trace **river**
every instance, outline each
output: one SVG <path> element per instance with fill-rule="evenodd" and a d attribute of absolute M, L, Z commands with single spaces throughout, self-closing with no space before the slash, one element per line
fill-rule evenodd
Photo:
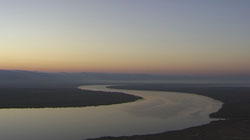
<path fill-rule="evenodd" d="M 78 87 L 82 89 L 99 91 L 120 92 L 143 97 L 143 99 L 134 102 L 111 105 L 107 105 L 91 107 L 63 108 L 52 108 L 30 109 L 0 109 L 0 139 L 5 140 L 18 140 L 22 139 L 29 140 L 78 140 L 106 136 L 123 136 L 147 134 L 157 133 L 166 131 L 182 129 L 208 123 L 214 119 L 209 118 L 209 114 L 217 111 L 221 108 L 222 104 L 221 102 L 208 97 L 193 94 L 157 91 L 141 91 L 133 90 L 111 89 L 108 88 L 104 85 L 90 85 Z"/>

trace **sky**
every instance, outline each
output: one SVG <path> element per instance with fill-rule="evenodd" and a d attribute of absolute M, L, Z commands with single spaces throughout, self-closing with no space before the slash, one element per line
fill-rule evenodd
<path fill-rule="evenodd" d="M 0 69 L 23 70 L 54 72 L 90 72 L 135 73 L 176 74 L 250 74 L 250 1 L 246 0 L 0 0 Z"/>

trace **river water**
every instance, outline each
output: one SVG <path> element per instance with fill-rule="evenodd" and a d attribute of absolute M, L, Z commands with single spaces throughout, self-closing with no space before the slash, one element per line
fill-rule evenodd
<path fill-rule="evenodd" d="M 22 109 L 0 109 L 0 140 L 18 140 L 22 139 L 29 140 L 78 140 L 106 136 L 123 136 L 158 133 L 166 131 L 182 129 L 208 123 L 214 119 L 209 118 L 210 113 L 218 111 L 221 107 L 223 103 L 208 97 L 192 94 L 170 92 L 152 91 L 123 90 L 119 89 L 110 89 L 103 85 L 90 85 L 78 87 L 82 89 L 100 91 L 123 92 L 129 94 L 143 97 L 143 99 L 133 102 L 120 104 L 91 107 L 63 108 Z"/>

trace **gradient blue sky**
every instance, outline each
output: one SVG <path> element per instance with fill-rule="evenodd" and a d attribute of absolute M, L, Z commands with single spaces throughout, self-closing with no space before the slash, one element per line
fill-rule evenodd
<path fill-rule="evenodd" d="M 0 0 L 0 69 L 16 69 L 46 71 L 67 71 L 72 72 L 76 71 L 101 72 L 147 73 L 180 74 L 250 74 L 250 1 L 246 0 Z"/>

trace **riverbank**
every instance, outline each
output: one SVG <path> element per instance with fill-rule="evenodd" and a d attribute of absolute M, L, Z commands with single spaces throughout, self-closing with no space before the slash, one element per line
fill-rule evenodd
<path fill-rule="evenodd" d="M 201 140 L 199 139 L 208 140 L 249 140 L 250 138 L 250 87 L 231 86 L 215 85 L 193 84 L 132 84 L 134 85 L 116 86 L 111 86 L 111 88 L 121 89 L 144 90 L 149 90 L 168 91 L 189 93 L 193 93 L 201 95 L 210 97 L 221 101 L 224 103 L 222 108 L 217 112 L 210 115 L 210 117 L 215 118 L 225 118 L 226 120 L 215 121 L 205 125 L 190 128 L 182 130 L 172 131 L 156 134 L 145 135 L 137 136 L 115 137 L 108 137 L 93 139 L 91 140 L 146 140 L 164 140 L 168 139 L 183 140 Z"/>
<path fill-rule="evenodd" d="M 106 105 L 117 104 L 135 101 L 142 98 L 140 97 L 130 95 L 123 93 L 116 93 L 97 91 L 91 91 L 78 89 L 73 87 L 71 88 L 0 88 L 0 109 L 7 108 L 44 108 L 67 107 L 80 107 L 93 106 Z"/>

